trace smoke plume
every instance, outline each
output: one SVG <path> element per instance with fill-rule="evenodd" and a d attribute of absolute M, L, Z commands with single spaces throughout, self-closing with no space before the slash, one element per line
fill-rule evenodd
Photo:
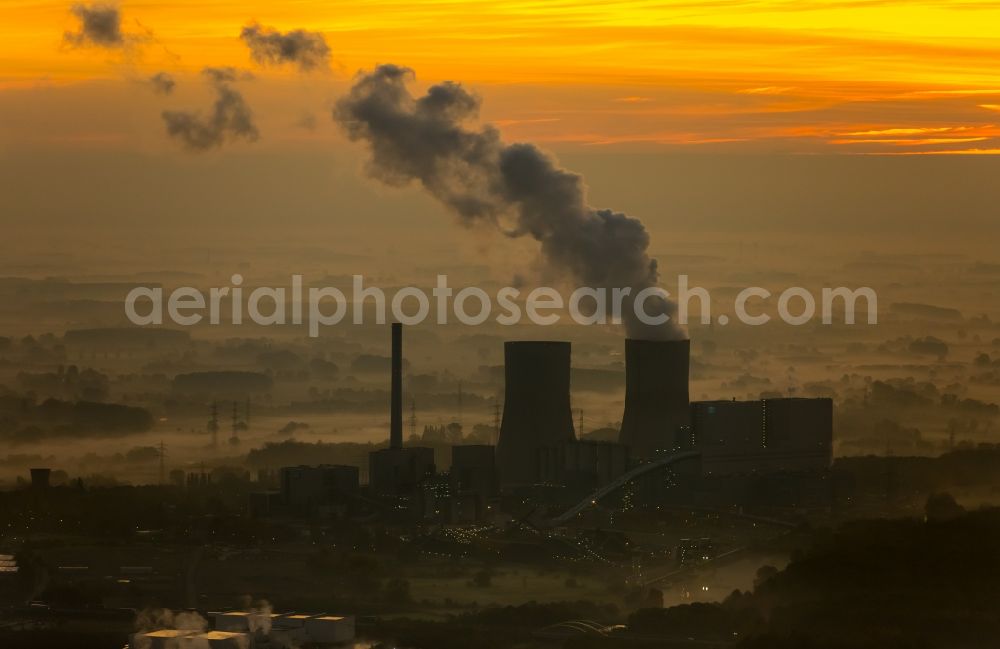
<path fill-rule="evenodd" d="M 330 50 L 322 34 L 317 32 L 310 32 L 300 29 L 282 33 L 273 28 L 261 26 L 255 22 L 242 28 L 240 36 L 250 50 L 252 59 L 260 65 L 278 65 L 286 63 L 296 64 L 302 72 L 306 72 L 316 69 L 326 69 L 329 65 Z"/>
<path fill-rule="evenodd" d="M 65 32 L 64 41 L 75 46 L 83 46 L 90 45 L 99 47 L 116 48 L 124 46 L 127 40 L 121 29 L 121 15 L 119 10 L 116 6 L 108 4 L 94 4 L 89 6 L 81 4 L 75 4 L 70 9 L 71 13 L 80 21 L 78 32 Z"/>
<path fill-rule="evenodd" d="M 413 75 L 412 69 L 384 64 L 370 73 L 359 74 L 348 94 L 337 103 L 333 115 L 352 141 L 365 141 L 371 151 L 369 174 L 390 185 L 403 185 L 415 180 L 468 224 L 485 221 L 511 237 L 529 236 L 540 243 L 543 260 L 554 270 L 560 271 L 584 286 L 602 288 L 631 287 L 633 296 L 640 290 L 658 285 L 657 263 L 647 255 L 649 236 L 641 221 L 626 214 L 587 206 L 583 177 L 559 167 L 555 160 L 532 144 L 504 144 L 493 125 L 473 126 L 466 124 L 478 115 L 480 99 L 452 81 L 430 87 L 425 95 L 415 99 L 406 88 Z M 628 337 L 647 339 L 682 338 L 685 334 L 673 324 L 676 306 L 657 295 L 645 301 L 645 311 L 651 316 L 667 314 L 672 319 L 661 327 L 642 324 L 634 315 L 631 302 L 627 299 L 622 314 Z"/>
<path fill-rule="evenodd" d="M 210 115 L 204 116 L 198 112 L 176 111 L 164 111 L 162 115 L 169 136 L 178 139 L 184 147 L 192 151 L 203 151 L 222 146 L 227 140 L 242 139 L 253 142 L 258 139 L 259 133 L 254 123 L 252 111 L 241 94 L 231 85 L 240 78 L 247 78 L 246 75 L 240 76 L 236 70 L 228 68 L 205 68 L 202 72 L 216 91 L 217 97 Z"/>
<path fill-rule="evenodd" d="M 149 77 L 148 81 L 152 86 L 154 91 L 159 94 L 168 95 L 172 93 L 176 85 L 174 78 L 170 74 L 161 71 Z"/>

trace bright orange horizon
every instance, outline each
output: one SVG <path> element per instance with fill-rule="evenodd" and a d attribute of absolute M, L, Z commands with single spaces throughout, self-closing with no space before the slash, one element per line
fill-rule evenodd
<path fill-rule="evenodd" d="M 59 110 L 44 103 L 69 104 L 90 88 L 109 83 L 128 83 L 164 70 L 195 87 L 194 76 L 204 66 L 231 66 L 255 70 L 254 109 L 267 124 L 269 108 L 298 87 L 333 99 L 355 71 L 390 61 L 414 68 L 421 83 L 450 79 L 462 82 L 487 96 L 485 111 L 511 138 L 600 146 L 655 146 L 690 149 L 851 153 L 995 153 L 1000 147 L 1000 38 L 1000 2 L 900 2 L 891 0 L 650 2 L 431 1 L 334 3 L 318 0 L 290 3 L 222 0 L 122 1 L 122 30 L 136 39 L 135 46 L 116 49 L 66 46 L 61 36 L 77 24 L 68 2 L 6 0 L 0 7 L 0 101 L 19 105 L 31 130 L 31 113 Z M 256 69 L 238 32 L 252 20 L 283 30 L 300 29 L 322 32 L 332 51 L 332 71 L 304 76 L 294 69 Z M 127 139 L 129 135 L 78 124 L 49 138 L 67 146 L 101 146 Z M 261 140 L 290 141 L 298 138 L 282 118 L 274 117 L 275 126 Z M 132 88 L 120 99 L 138 112 L 150 104 L 142 89 Z"/>

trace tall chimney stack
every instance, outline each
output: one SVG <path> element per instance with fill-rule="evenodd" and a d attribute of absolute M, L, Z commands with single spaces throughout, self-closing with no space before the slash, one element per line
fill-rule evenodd
<path fill-rule="evenodd" d="M 402 429 L 402 323 L 391 323 L 391 345 L 392 349 L 391 372 L 391 414 L 390 449 L 401 449 L 403 444 Z"/>

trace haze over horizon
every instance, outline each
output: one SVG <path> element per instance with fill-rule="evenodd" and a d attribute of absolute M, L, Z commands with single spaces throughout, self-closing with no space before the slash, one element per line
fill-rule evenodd
<path fill-rule="evenodd" d="M 977 649 L 996 643 L 1000 592 L 1000 218 L 1000 1 L 898 0 L 357 0 L 0 0 L 0 648 L 338 647 L 342 649 L 783 649 Z"/>

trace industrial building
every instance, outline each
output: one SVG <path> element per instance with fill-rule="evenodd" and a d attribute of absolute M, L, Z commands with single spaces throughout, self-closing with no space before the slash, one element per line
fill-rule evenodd
<path fill-rule="evenodd" d="M 689 423 L 689 372 L 690 340 L 640 340 L 626 339 L 625 344 L 626 370 L 626 396 L 619 441 L 627 447 L 633 458 L 644 459 L 687 446 L 686 428 Z"/>
<path fill-rule="evenodd" d="M 579 489 L 591 490 L 608 483 L 625 473 L 629 468 L 629 452 L 627 447 L 619 443 L 583 440 L 573 441 L 554 446 L 540 448 L 538 452 L 539 482 L 565 485 Z"/>
<path fill-rule="evenodd" d="M 717 488 L 727 502 L 737 500 L 726 486 L 709 482 L 722 476 L 796 474 L 824 474 L 832 460 L 832 400 L 787 398 L 746 401 L 689 402 L 690 340 L 625 340 L 626 394 L 619 443 L 577 440 L 572 425 L 569 397 L 570 343 L 552 341 L 512 342 L 505 343 L 505 409 L 496 456 L 501 486 L 508 492 L 530 485 L 557 485 L 574 491 L 589 490 L 609 484 L 641 464 L 682 452 L 695 451 L 698 465 L 673 468 L 671 480 L 645 479 L 642 491 L 652 494 L 651 503 L 666 496 L 661 491 L 684 484 L 679 493 L 709 492 Z"/>
<path fill-rule="evenodd" d="M 625 340 L 625 402 L 618 442 L 578 440 L 573 425 L 570 396 L 571 343 L 563 341 L 507 341 L 504 346 L 504 409 L 496 448 L 485 445 L 455 446 L 452 450 L 452 467 L 448 476 L 436 476 L 433 448 L 402 446 L 402 327 L 392 325 L 392 395 L 389 446 L 369 455 L 369 490 L 374 497 L 393 498 L 392 509 L 426 521 L 467 522 L 483 521 L 492 500 L 503 494 L 563 499 L 581 496 L 608 485 L 651 462 L 670 462 L 669 457 L 686 452 L 684 467 L 670 467 L 667 481 L 652 475 L 638 481 L 638 494 L 647 494 L 646 501 L 658 502 L 665 498 L 695 498 L 696 492 L 707 498 L 734 504 L 747 476 L 755 480 L 767 475 L 775 489 L 804 494 L 798 475 L 823 477 L 832 460 L 832 402 L 828 399 L 781 398 L 750 401 L 689 401 L 690 340 Z M 323 489 L 300 475 L 301 495 L 288 500 L 305 504 Z M 285 482 L 296 474 L 282 472 L 283 493 L 296 491 Z"/>
<path fill-rule="evenodd" d="M 823 471 L 829 467 L 832 460 L 832 400 L 827 398 L 779 398 L 750 401 L 710 401 L 693 403 L 691 409 L 692 417 L 691 434 L 694 447 L 701 451 L 703 471 L 706 475 L 721 475 L 742 473 Z"/>
<path fill-rule="evenodd" d="M 31 468 L 30 471 L 31 484 L 32 488 L 42 490 L 49 488 L 51 483 L 51 468 Z"/>
<path fill-rule="evenodd" d="M 499 495 L 499 484 L 496 465 L 495 447 L 487 445 L 464 445 L 452 447 L 451 467 L 449 476 L 452 498 L 455 502 L 452 508 L 451 517 L 457 522 L 479 522 L 485 520 L 489 501 Z"/>
<path fill-rule="evenodd" d="M 439 474 L 428 478 L 421 484 L 419 509 L 414 512 L 424 521 L 448 524 L 469 524 L 485 521 L 489 509 L 489 498 L 483 494 L 472 491 L 458 491 L 450 475 Z"/>
<path fill-rule="evenodd" d="M 432 448 L 422 447 L 404 447 L 402 431 L 402 325 L 398 323 L 391 323 L 391 392 L 390 433 L 389 448 L 372 452 L 369 456 L 369 484 L 372 492 L 377 495 L 406 495 L 416 492 L 422 480 L 435 473 L 434 454 Z"/>
<path fill-rule="evenodd" d="M 491 497 L 496 495 L 498 491 L 498 484 L 496 470 L 495 447 L 487 445 L 463 445 L 452 447 L 452 457 L 450 473 L 454 491 L 480 494 L 485 497 Z"/>
<path fill-rule="evenodd" d="M 369 483 L 372 493 L 378 495 L 395 495 L 400 496 L 415 493 L 424 479 L 435 474 L 434 452 L 432 448 L 424 447 L 384 448 L 369 454 Z"/>
<path fill-rule="evenodd" d="M 359 486 L 359 470 L 356 466 L 334 465 L 283 467 L 280 472 L 280 485 L 282 502 L 290 511 L 298 513 L 311 513 L 322 507 L 344 504 L 358 494 Z"/>
<path fill-rule="evenodd" d="M 570 405 L 570 365 L 571 345 L 567 342 L 545 341 L 515 341 L 504 344 L 505 368 L 505 393 L 503 417 L 497 447 L 497 465 L 501 484 L 506 487 L 534 484 L 538 481 L 540 472 L 538 464 L 539 450 L 545 447 L 576 441 Z"/>

